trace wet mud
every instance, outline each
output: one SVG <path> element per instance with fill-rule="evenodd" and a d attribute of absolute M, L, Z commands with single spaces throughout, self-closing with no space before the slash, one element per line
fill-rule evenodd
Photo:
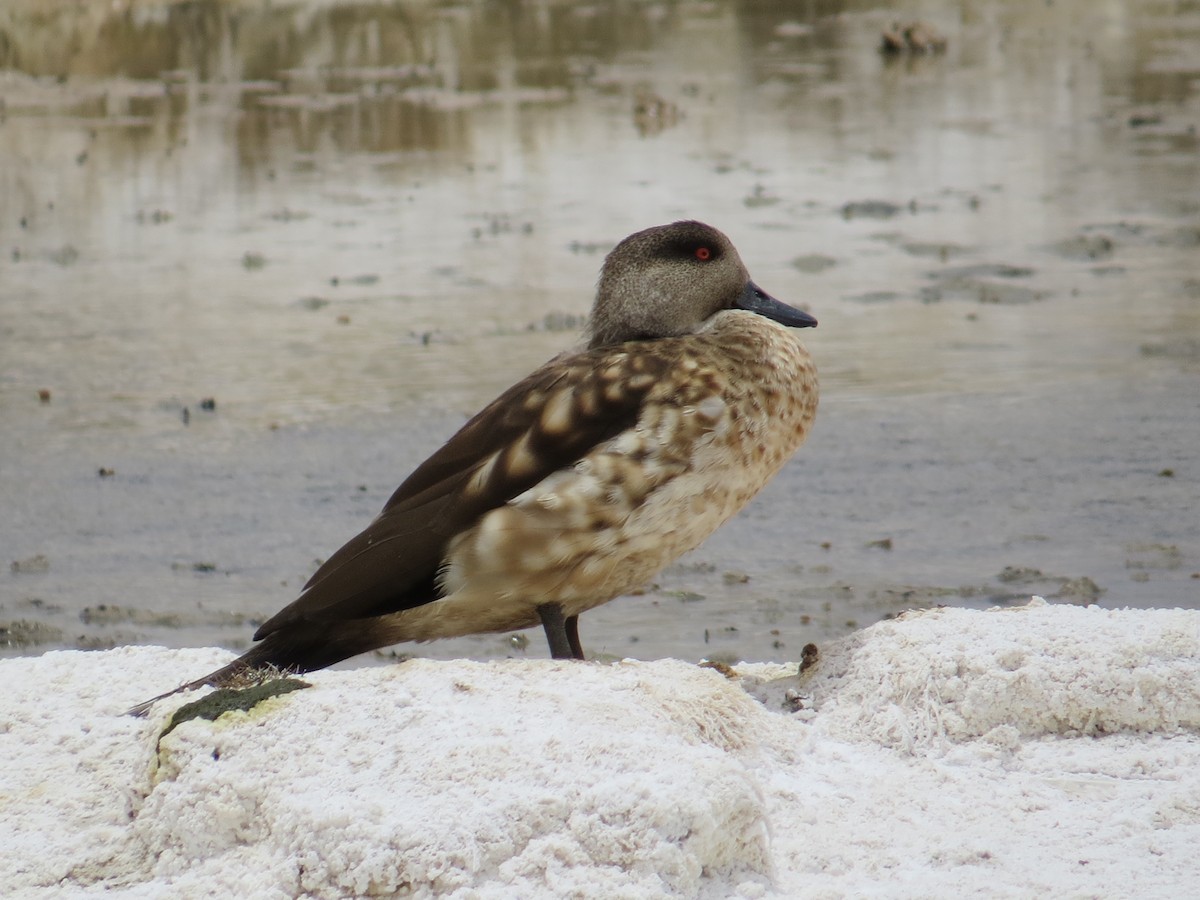
<path fill-rule="evenodd" d="M 142 642 L 244 647 L 258 622 L 291 600 L 319 561 L 367 523 L 404 476 L 485 401 L 579 336 L 602 255 L 625 233 L 683 216 L 708 220 L 731 235 L 760 285 L 820 318 L 805 338 L 822 372 L 822 408 L 807 447 L 740 517 L 650 585 L 583 618 L 583 642 L 592 655 L 797 661 L 806 647 L 916 606 L 1013 604 L 1036 592 L 1059 603 L 1200 607 L 1200 17 L 1188 5 L 967 2 L 917 24 L 900 4 L 882 2 L 438 5 L 425 3 L 13 2 L 0 14 L 0 654 Z M 395 650 L 431 656 L 546 655 L 540 634 L 483 636 Z"/>

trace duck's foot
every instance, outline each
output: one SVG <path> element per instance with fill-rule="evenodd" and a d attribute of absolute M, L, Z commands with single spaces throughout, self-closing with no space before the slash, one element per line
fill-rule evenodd
<path fill-rule="evenodd" d="M 578 616 L 564 617 L 562 608 L 557 602 L 538 605 L 537 610 L 543 626 L 553 659 L 584 659 L 578 631 Z"/>
<path fill-rule="evenodd" d="M 585 656 L 580 641 L 578 626 L 579 615 L 575 615 L 566 618 L 565 623 L 565 628 L 573 657 L 578 660 L 584 660 Z"/>

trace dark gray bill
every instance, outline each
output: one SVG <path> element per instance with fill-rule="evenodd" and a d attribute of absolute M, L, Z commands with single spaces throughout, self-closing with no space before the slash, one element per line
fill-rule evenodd
<path fill-rule="evenodd" d="M 762 290 L 752 282 L 748 282 L 745 290 L 734 306 L 738 308 L 756 313 L 786 326 L 800 328 L 817 326 L 817 320 L 809 314 L 777 300 Z"/>

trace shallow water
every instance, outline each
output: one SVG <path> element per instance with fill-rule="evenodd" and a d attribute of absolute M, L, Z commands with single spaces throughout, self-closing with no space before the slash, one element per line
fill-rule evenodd
<path fill-rule="evenodd" d="M 255 622 L 291 600 L 315 564 L 368 522 L 406 473 L 484 401 L 576 338 L 604 252 L 627 232 L 682 216 L 708 220 L 731 235 L 759 284 L 821 319 L 805 338 L 822 371 L 822 409 L 809 445 L 745 513 L 646 591 L 585 616 L 584 646 L 611 655 L 798 659 L 800 648 L 916 605 L 1006 603 L 1034 592 L 1111 605 L 1200 605 L 1200 8 L 1188 3 L 995 2 L 922 6 L 949 41 L 944 54 L 881 56 L 879 33 L 911 6 L 881 3 L 480 4 L 222 3 L 95 5 L 9 3 L 0 14 L 0 538 L 0 620 L 14 653 L 131 642 L 244 646 Z M 437 656 L 545 653 L 540 634 L 399 648 Z"/>

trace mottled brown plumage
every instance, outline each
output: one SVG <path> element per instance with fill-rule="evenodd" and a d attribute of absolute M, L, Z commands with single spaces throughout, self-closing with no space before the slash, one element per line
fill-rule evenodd
<path fill-rule="evenodd" d="M 263 624 L 253 637 L 261 642 L 229 665 L 180 689 L 219 683 L 244 669 L 269 665 L 308 671 L 389 644 L 544 625 L 553 655 L 582 657 L 576 617 L 643 583 L 681 554 L 695 547 L 755 495 L 801 444 L 815 415 L 818 391 L 815 367 L 789 327 L 815 326 L 813 318 L 771 298 L 754 285 L 731 242 L 720 232 L 699 222 L 679 222 L 638 232 L 621 242 L 604 261 L 586 347 L 553 359 L 490 403 L 405 480 L 372 523 L 320 566 L 297 599 Z"/>

